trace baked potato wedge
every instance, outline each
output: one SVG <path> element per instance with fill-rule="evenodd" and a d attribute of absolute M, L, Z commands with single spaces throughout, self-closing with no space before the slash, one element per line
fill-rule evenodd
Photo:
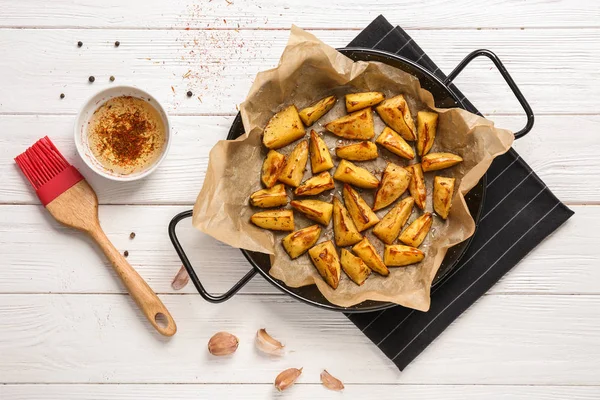
<path fill-rule="evenodd" d="M 376 107 L 376 110 L 378 114 L 385 123 L 406 140 L 411 141 L 416 140 L 416 131 L 415 124 L 406 100 L 403 95 L 399 95 L 385 100 Z"/>
<path fill-rule="evenodd" d="M 415 247 L 419 247 L 424 240 L 430 229 L 433 221 L 433 217 L 431 213 L 424 213 L 423 215 L 416 219 L 400 234 L 399 239 L 401 242 L 409 246 Z"/>
<path fill-rule="evenodd" d="M 308 218 L 325 226 L 327 226 L 331 220 L 333 209 L 333 204 L 322 201 L 316 200 L 294 200 L 289 203 L 294 209 L 302 213 Z"/>
<path fill-rule="evenodd" d="M 328 148 L 321 136 L 317 134 L 314 130 L 311 130 L 310 137 L 310 148 L 311 170 L 313 174 L 316 174 L 331 169 L 334 165 Z"/>
<path fill-rule="evenodd" d="M 376 142 L 391 152 L 403 158 L 410 160 L 414 158 L 415 154 L 413 149 L 411 145 L 406 142 L 401 136 L 390 128 L 386 126 L 376 140 Z"/>
<path fill-rule="evenodd" d="M 384 252 L 384 263 L 389 267 L 398 267 L 405 266 L 417 263 L 423 260 L 425 255 L 422 251 L 416 248 L 408 246 L 400 245 L 386 245 Z"/>
<path fill-rule="evenodd" d="M 367 170 L 352 163 L 346 160 L 342 159 L 338 165 L 333 177 L 337 180 L 342 182 L 351 184 L 358 187 L 366 189 L 373 189 L 378 187 L 380 182 L 376 177 Z"/>
<path fill-rule="evenodd" d="M 334 197 L 333 202 L 333 223 L 335 244 L 340 247 L 353 245 L 362 240 L 362 236 L 358 231 L 347 210 L 342 203 L 337 197 Z"/>
<path fill-rule="evenodd" d="M 279 181 L 290 186 L 295 187 L 299 186 L 304 175 L 308 158 L 308 142 L 305 139 L 295 146 L 295 147 L 286 159 L 286 162 L 278 178 Z"/>
<path fill-rule="evenodd" d="M 426 172 L 439 170 L 451 167 L 463 161 L 462 157 L 451 153 L 444 152 L 442 153 L 430 153 L 422 157 L 421 161 L 422 169 Z"/>
<path fill-rule="evenodd" d="M 346 115 L 330 122 L 325 125 L 325 128 L 337 136 L 348 139 L 367 140 L 374 137 L 374 123 L 371 108 L 365 108 L 365 109 Z"/>
<path fill-rule="evenodd" d="M 376 144 L 372 142 L 368 141 L 364 141 L 342 146 L 336 147 L 336 154 L 338 158 L 344 159 L 352 161 L 364 161 L 376 159 L 378 156 L 378 150 Z"/>
<path fill-rule="evenodd" d="M 263 131 L 263 144 L 270 149 L 278 149 L 287 145 L 305 136 L 305 129 L 296 109 L 295 105 L 291 105 L 274 115 L 268 122 Z"/>
<path fill-rule="evenodd" d="M 443 219 L 447 219 L 452 204 L 455 182 L 455 178 L 437 176 L 434 178 L 433 199 L 433 203 L 434 211 Z"/>
<path fill-rule="evenodd" d="M 415 164 L 404 167 L 406 170 L 411 173 L 412 177 L 408 187 L 411 195 L 414 199 L 416 204 L 419 208 L 423 210 L 426 205 L 426 189 L 423 172 L 421 164 Z"/>
<path fill-rule="evenodd" d="M 316 195 L 324 191 L 329 190 L 334 188 L 334 181 L 331 175 L 327 172 L 323 172 L 318 175 L 312 177 L 307 180 L 295 189 L 294 194 L 300 196 Z"/>
<path fill-rule="evenodd" d="M 270 150 L 267 155 L 263 163 L 262 168 L 261 180 L 266 187 L 269 188 L 273 187 L 277 181 L 280 174 L 285 164 L 286 157 L 282 154 L 274 150 Z"/>
<path fill-rule="evenodd" d="M 438 114 L 434 112 L 419 111 L 417 115 L 417 154 L 422 157 L 428 153 L 433 146 L 436 135 L 438 120 Z"/>
<path fill-rule="evenodd" d="M 363 92 L 361 93 L 357 93 L 347 94 L 345 97 L 345 103 L 347 112 L 349 113 L 363 109 L 367 107 L 371 107 L 378 104 L 384 100 L 385 98 L 384 94 L 380 92 Z"/>
<path fill-rule="evenodd" d="M 373 226 L 379 222 L 379 218 L 377 216 L 371 209 L 360 195 L 348 184 L 344 184 L 343 191 L 343 196 L 345 205 L 358 231 L 361 232 Z"/>
<path fill-rule="evenodd" d="M 386 244 L 392 244 L 398 237 L 402 228 L 406 223 L 412 212 L 414 201 L 413 197 L 406 197 L 395 205 L 381 220 L 373 229 L 373 234 Z"/>
<path fill-rule="evenodd" d="M 348 277 L 355 283 L 360 286 L 364 283 L 371 273 L 371 269 L 366 265 L 362 259 L 354 255 L 346 249 L 341 249 L 340 263 L 342 268 Z"/>
<path fill-rule="evenodd" d="M 330 240 L 316 245 L 308 251 L 311 260 L 326 283 L 330 285 L 334 289 L 338 288 L 341 272 L 340 263 L 336 249 L 332 241 Z"/>
<path fill-rule="evenodd" d="M 282 244 L 286 252 L 287 252 L 291 259 L 294 259 L 305 253 L 309 249 L 318 241 L 322 231 L 319 225 L 314 225 L 307 227 L 291 233 L 282 239 Z"/>
<path fill-rule="evenodd" d="M 250 197 L 250 204 L 257 207 L 266 208 L 278 207 L 287 205 L 288 200 L 287 195 L 284 184 L 277 184 L 271 188 L 259 190 L 253 193 Z"/>
<path fill-rule="evenodd" d="M 383 276 L 389 276 L 389 270 L 381 259 L 379 255 L 374 247 L 365 236 L 360 242 L 355 245 L 352 249 L 356 255 L 358 255 L 365 263 L 369 267 L 374 271 L 379 274 Z"/>
<path fill-rule="evenodd" d="M 263 211 L 253 214 L 250 219 L 252 223 L 259 227 L 270 230 L 279 231 L 294 231 L 294 218 L 292 210 L 270 210 L 268 211 Z"/>
<path fill-rule="evenodd" d="M 329 96 L 318 101 L 312 105 L 301 110 L 299 114 L 300 118 L 306 126 L 311 126 L 318 120 L 333 108 L 337 100 L 335 96 Z"/>
<path fill-rule="evenodd" d="M 404 168 L 392 163 L 388 163 L 382 175 L 381 183 L 375 195 L 373 209 L 375 211 L 387 207 L 399 198 L 407 189 L 412 178 L 411 173 Z"/>

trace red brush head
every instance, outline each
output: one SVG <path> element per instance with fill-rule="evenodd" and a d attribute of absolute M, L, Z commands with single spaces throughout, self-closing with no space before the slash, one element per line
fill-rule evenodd
<path fill-rule="evenodd" d="M 15 158 L 16 163 L 34 188 L 43 205 L 45 206 L 65 191 L 83 179 L 75 167 L 71 166 L 54 145 L 47 136 L 38 141 L 24 152 Z"/>

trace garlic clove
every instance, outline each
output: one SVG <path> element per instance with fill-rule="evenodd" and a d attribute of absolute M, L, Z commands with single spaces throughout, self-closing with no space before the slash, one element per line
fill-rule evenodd
<path fill-rule="evenodd" d="M 320 375 L 320 376 L 322 384 L 328 389 L 336 391 L 340 391 L 344 389 L 344 386 L 342 382 L 338 379 L 334 377 L 325 370 L 324 369 Z"/>
<path fill-rule="evenodd" d="M 269 335 L 264 328 L 258 330 L 256 335 L 255 342 L 257 348 L 261 351 L 267 354 L 281 356 L 283 352 L 284 345 Z"/>
<path fill-rule="evenodd" d="M 233 353 L 238 349 L 239 341 L 237 337 L 227 332 L 218 332 L 209 339 L 208 346 L 208 350 L 212 355 L 219 356 L 224 356 L 229 355 Z"/>
<path fill-rule="evenodd" d="M 290 368 L 283 371 L 277 376 L 274 384 L 277 390 L 281 392 L 292 386 L 301 374 L 302 372 L 302 368 L 299 369 L 295 368 Z"/>
<path fill-rule="evenodd" d="M 183 288 L 188 284 L 189 280 L 189 276 L 184 266 L 181 266 L 181 267 L 175 276 L 171 284 L 172 288 L 175 290 L 179 290 Z"/>

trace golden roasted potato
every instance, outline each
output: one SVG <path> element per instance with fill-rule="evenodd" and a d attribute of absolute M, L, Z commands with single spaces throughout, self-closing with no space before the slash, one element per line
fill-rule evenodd
<path fill-rule="evenodd" d="M 424 178 L 423 171 L 420 164 L 414 164 L 404 168 L 413 175 L 409 184 L 409 191 L 411 195 L 414 199 L 416 204 L 419 208 L 423 210 L 426 204 L 426 188 Z"/>
<path fill-rule="evenodd" d="M 417 115 L 417 131 L 418 135 L 417 140 L 417 153 L 420 157 L 426 155 L 430 150 L 433 145 L 436 135 L 438 120 L 438 114 L 434 112 L 419 111 Z"/>
<path fill-rule="evenodd" d="M 392 244 L 398 237 L 402 228 L 410 216 L 412 212 L 414 201 L 413 197 L 406 197 L 395 205 L 381 220 L 373 229 L 373 234 L 379 238 L 383 242 L 387 244 Z"/>
<path fill-rule="evenodd" d="M 381 183 L 375 195 L 373 210 L 375 211 L 386 207 L 395 201 L 405 192 L 409 185 L 412 177 L 411 173 L 404 168 L 392 163 L 388 163 L 382 175 Z"/>
<path fill-rule="evenodd" d="M 411 145 L 406 142 L 401 136 L 394 131 L 388 127 L 385 127 L 382 132 L 376 140 L 376 143 L 381 144 L 385 148 L 391 152 L 399 156 L 410 160 L 414 158 L 415 154 L 413 149 Z"/>
<path fill-rule="evenodd" d="M 365 109 L 352 113 L 332 121 L 326 124 L 325 128 L 329 131 L 342 138 L 353 139 L 367 140 L 374 137 L 374 123 L 371 108 L 365 108 Z"/>
<path fill-rule="evenodd" d="M 293 208 L 305 215 L 306 217 L 319 223 L 326 226 L 328 225 L 331 219 L 333 210 L 333 204 L 322 201 L 316 200 L 293 200 L 290 204 Z"/>
<path fill-rule="evenodd" d="M 360 286 L 364 283 L 371 273 L 371 269 L 365 264 L 363 260 L 356 256 L 346 249 L 341 249 L 341 255 L 340 260 L 342 268 L 348 277 L 355 283 Z"/>
<path fill-rule="evenodd" d="M 288 201 L 287 195 L 283 184 L 277 184 L 271 188 L 259 190 L 253 193 L 250 197 L 250 201 L 251 205 L 258 207 L 265 208 L 277 207 L 286 205 Z"/>
<path fill-rule="evenodd" d="M 306 140 L 299 142 L 286 159 L 286 162 L 278 178 L 279 181 L 293 187 L 297 187 L 301 182 L 305 171 L 308 158 L 308 144 Z"/>
<path fill-rule="evenodd" d="M 442 219 L 447 219 L 452 203 L 455 182 L 455 178 L 436 176 L 434 179 L 433 200 L 433 204 L 434 210 Z"/>
<path fill-rule="evenodd" d="M 352 163 L 346 160 L 342 159 L 339 164 L 334 174 L 334 179 L 343 182 L 348 183 L 361 188 L 372 189 L 379 187 L 379 180 L 367 170 Z"/>
<path fill-rule="evenodd" d="M 416 131 L 414 121 L 407 103 L 403 95 L 399 95 L 385 100 L 376 107 L 376 110 L 378 114 L 384 122 L 406 140 L 413 141 L 416 139 Z"/>
<path fill-rule="evenodd" d="M 326 145 L 322 138 L 313 130 L 311 130 L 310 137 L 310 147 L 311 169 L 312 173 L 315 174 L 331 169 L 334 165 L 329 150 Z"/>
<path fill-rule="evenodd" d="M 379 218 L 377 216 L 357 192 L 348 184 L 344 184 L 343 191 L 343 196 L 345 205 L 353 221 L 359 232 L 361 232 L 365 230 L 379 222 Z"/>
<path fill-rule="evenodd" d="M 322 172 L 321 174 L 314 176 L 307 180 L 295 189 L 294 194 L 300 196 L 316 195 L 326 190 L 334 189 L 334 181 L 331 175 L 327 172 Z"/>
<path fill-rule="evenodd" d="M 444 169 L 455 165 L 463 161 L 462 157 L 451 153 L 443 152 L 445 153 L 430 153 L 422 157 L 421 161 L 422 169 L 426 172 Z"/>
<path fill-rule="evenodd" d="M 319 119 L 332 109 L 335 104 L 337 100 L 335 96 L 329 96 L 320 100 L 314 104 L 301 110 L 299 114 L 300 117 L 306 126 L 311 126 Z"/>
<path fill-rule="evenodd" d="M 281 172 L 285 164 L 286 157 L 282 154 L 274 150 L 270 150 L 267 155 L 263 163 L 261 179 L 264 184 L 267 188 L 271 188 L 276 183 Z"/>
<path fill-rule="evenodd" d="M 425 238 L 429 231 L 432 225 L 433 218 L 431 213 L 425 213 L 414 221 L 400 234 L 399 239 L 404 244 L 414 247 L 419 247 Z"/>
<path fill-rule="evenodd" d="M 282 239 L 282 244 L 285 250 L 293 260 L 303 254 L 317 242 L 321 234 L 321 228 L 317 225 L 313 225 L 294 232 Z"/>
<path fill-rule="evenodd" d="M 380 92 L 364 92 L 360 93 L 356 93 L 348 94 L 345 97 L 346 110 L 349 113 L 360 110 L 367 107 L 371 107 L 378 104 L 384 100 L 385 98 L 384 94 Z"/>
<path fill-rule="evenodd" d="M 285 146 L 305 136 L 305 129 L 299 116 L 295 106 L 291 105 L 274 115 L 269 121 L 265 127 L 263 133 L 263 144 L 270 149 L 277 149 Z"/>
<path fill-rule="evenodd" d="M 355 245 L 352 249 L 367 265 L 369 267 L 374 271 L 379 274 L 383 276 L 389 276 L 389 271 L 385 264 L 384 264 L 376 250 L 365 236 L 360 242 Z"/>
<path fill-rule="evenodd" d="M 311 260 L 326 283 L 330 285 L 334 289 L 338 288 L 341 272 L 339 258 L 333 242 L 330 240 L 316 245 L 308 251 Z"/>
<path fill-rule="evenodd" d="M 251 222 L 260 227 L 266 229 L 278 231 L 294 231 L 294 218 L 292 210 L 270 210 L 268 211 L 263 211 L 255 213 L 251 217 Z"/>
<path fill-rule="evenodd" d="M 377 147 L 373 142 L 367 141 L 364 141 L 342 146 L 336 147 L 336 154 L 339 158 L 348 160 L 353 161 L 364 161 L 376 159 L 378 156 L 378 151 Z"/>
<path fill-rule="evenodd" d="M 342 203 L 337 197 L 334 197 L 333 202 L 333 220 L 334 236 L 336 245 L 342 247 L 352 245 L 362 240 L 362 236 L 358 231 L 347 210 Z"/>
<path fill-rule="evenodd" d="M 392 267 L 396 267 L 405 266 L 417 263 L 423 260 L 425 255 L 422 251 L 416 248 L 408 246 L 400 245 L 386 245 L 384 252 L 384 261 L 385 265 Z"/>

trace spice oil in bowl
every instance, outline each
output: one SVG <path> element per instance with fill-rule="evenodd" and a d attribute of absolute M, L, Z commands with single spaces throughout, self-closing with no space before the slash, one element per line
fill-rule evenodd
<path fill-rule="evenodd" d="M 75 127 L 75 138 L 77 150 L 84 161 L 92 170 L 109 179 L 121 181 L 130 181 L 142 178 L 152 172 L 165 157 L 170 143 L 170 131 L 168 119 L 164 110 L 152 96 L 138 88 L 126 86 L 119 86 L 104 90 L 93 97 L 84 105 L 78 117 Z"/>
<path fill-rule="evenodd" d="M 166 128 L 158 111 L 148 101 L 132 96 L 120 96 L 108 100 L 97 109 L 90 119 L 87 131 L 88 145 L 95 159 L 107 170 L 119 175 L 127 175 L 141 172 L 156 162 L 161 156 L 166 140 Z"/>

